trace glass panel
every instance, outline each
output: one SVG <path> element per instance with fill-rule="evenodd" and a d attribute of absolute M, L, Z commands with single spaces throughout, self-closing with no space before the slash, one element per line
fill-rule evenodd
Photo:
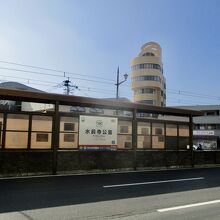
<path fill-rule="evenodd" d="M 109 111 L 113 111 L 113 115 L 115 115 L 127 117 L 133 117 L 133 115 L 132 111 L 117 110 L 111 110 Z"/>
<path fill-rule="evenodd" d="M 8 149 L 12 148 L 25 149 L 27 148 L 28 136 L 28 132 L 6 132 L 6 137 L 5 148 Z"/>
<path fill-rule="evenodd" d="M 164 124 L 160 123 L 153 123 L 152 126 L 152 134 L 155 135 L 164 135 Z"/>
<path fill-rule="evenodd" d="M 114 116 L 116 115 L 128 117 L 132 117 L 133 115 L 132 111 L 118 110 L 102 108 L 96 108 L 75 106 L 61 105 L 59 105 L 59 111 L 62 112 L 66 112 L 83 113 L 95 115 L 103 115 Z M 111 98 L 110 101 L 112 101 Z M 126 101 L 128 100 L 123 100 Z"/>
<path fill-rule="evenodd" d="M 38 116 L 34 115 L 32 118 L 32 131 L 44 131 L 51 132 L 52 130 L 52 117 L 50 116 Z"/>
<path fill-rule="evenodd" d="M 54 111 L 54 104 L 41 103 L 29 102 L 22 102 L 21 109 L 23 111 L 31 111 L 42 112 L 44 113 Z"/>
<path fill-rule="evenodd" d="M 204 150 L 217 150 L 217 142 L 219 142 L 215 139 L 211 140 L 213 139 L 208 140 L 210 139 L 195 139 L 197 140 L 193 140 L 193 144 L 195 145 L 195 149 L 198 149 L 198 147 L 201 147 L 203 151 Z"/>
<path fill-rule="evenodd" d="M 31 137 L 31 149 L 50 149 L 51 147 L 51 140 L 52 134 L 50 133 L 46 133 L 32 132 Z"/>
<path fill-rule="evenodd" d="M 151 149 L 151 136 L 138 136 L 137 141 L 137 148 L 150 149 Z"/>
<path fill-rule="evenodd" d="M 118 148 L 121 149 L 131 149 L 132 147 L 132 136 L 130 135 L 118 135 Z"/>
<path fill-rule="evenodd" d="M 48 134 L 46 133 L 37 133 L 36 136 L 36 142 L 48 142 Z"/>
<path fill-rule="evenodd" d="M 179 149 L 182 150 L 187 150 L 187 145 L 189 145 L 189 138 L 183 137 L 179 137 Z"/>
<path fill-rule="evenodd" d="M 166 124 L 166 136 L 177 136 L 177 125 L 175 124 Z"/>
<path fill-rule="evenodd" d="M 146 135 L 150 135 L 151 133 L 151 128 L 150 123 L 144 122 L 138 122 L 138 132 L 137 130 L 138 134 Z"/>
<path fill-rule="evenodd" d="M 132 122 L 130 121 L 118 121 L 118 133 L 121 134 L 132 134 Z"/>
<path fill-rule="evenodd" d="M 28 115 L 16 114 L 8 114 L 7 117 L 7 121 L 6 130 L 22 131 L 26 131 L 28 130 L 29 122 L 29 117 Z"/>
<path fill-rule="evenodd" d="M 178 149 L 177 138 L 176 136 L 166 136 L 166 149 L 175 150 L 177 150 Z"/>
<path fill-rule="evenodd" d="M 63 132 L 78 132 L 78 118 L 76 117 L 61 117 L 60 122 L 60 131 Z"/>
<path fill-rule="evenodd" d="M 164 149 L 165 142 L 164 141 L 164 136 L 163 135 L 159 135 L 157 136 L 153 136 L 152 139 L 152 148 L 157 149 Z"/>
<path fill-rule="evenodd" d="M 78 134 L 74 133 L 60 133 L 59 144 L 59 148 L 77 148 L 78 146 Z"/>
<path fill-rule="evenodd" d="M 59 105 L 59 111 L 62 112 L 72 112 L 81 113 L 86 112 L 86 107 L 74 106 L 63 105 Z"/>
<path fill-rule="evenodd" d="M 4 111 L 19 111 L 20 113 L 21 109 L 21 103 L 20 101 L 8 100 L 0 100 L 0 109 Z"/>
<path fill-rule="evenodd" d="M 179 136 L 188 137 L 189 137 L 189 126 L 187 125 L 179 125 Z"/>

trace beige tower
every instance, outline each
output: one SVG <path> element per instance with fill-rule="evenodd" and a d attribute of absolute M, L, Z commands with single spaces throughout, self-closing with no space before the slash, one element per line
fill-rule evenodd
<path fill-rule="evenodd" d="M 145 44 L 141 47 L 141 51 L 137 57 L 132 60 L 131 65 L 131 72 L 132 82 L 131 86 L 133 91 L 133 101 L 136 102 L 159 106 L 166 106 L 166 83 L 165 78 L 163 74 L 163 67 L 162 60 L 161 49 L 160 45 L 154 42 L 150 42 Z"/>

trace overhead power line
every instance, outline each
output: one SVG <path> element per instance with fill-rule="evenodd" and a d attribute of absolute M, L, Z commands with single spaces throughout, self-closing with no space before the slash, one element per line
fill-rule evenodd
<path fill-rule="evenodd" d="M 63 70 L 59 70 L 51 68 L 47 68 L 36 66 L 24 64 L 12 62 L 4 61 L 0 60 L 0 63 L 8 64 L 13 65 L 21 66 L 31 68 L 44 70 L 53 72 L 62 73 L 62 74 L 65 73 L 71 75 L 76 75 L 92 78 L 96 78 L 108 81 L 110 81 L 114 82 L 114 80 L 113 79 L 103 78 L 105 77 L 95 76 L 93 74 L 93 76 L 86 74 L 77 73 Z M 64 76 L 65 78 L 65 75 Z"/>
<path fill-rule="evenodd" d="M 4 67 L 0 67 L 0 69 L 4 70 L 13 71 L 36 74 L 37 75 L 47 76 L 60 77 L 58 78 L 68 77 L 71 79 L 97 83 L 113 85 L 114 80 L 101 77 L 97 76 L 93 76 L 84 74 L 70 72 L 51 68 L 47 68 L 36 66 L 24 64 L 13 62 L 11 62 L 0 60 L 0 63 L 14 65 L 37 69 L 47 71 L 51 71 L 49 72 L 45 72 L 37 71 L 22 69 Z M 195 97 L 201 99 L 206 99 L 220 101 L 220 97 L 208 94 L 199 93 L 188 91 L 172 89 L 167 89 L 167 93 L 175 95 L 179 97 L 183 96 L 190 97 Z M 53 87 L 57 86 L 59 83 L 45 81 L 39 80 L 31 79 L 20 77 L 16 77 L 5 75 L 0 75 L 0 76 L 4 77 L 8 77 L 18 79 L 27 80 L 27 83 L 30 84 L 43 86 L 47 86 L 51 87 L 51 85 L 55 85 Z M 101 91 L 108 92 L 106 91 L 108 90 L 97 88 L 92 88 L 86 87 L 87 91 Z M 123 87 L 130 87 L 130 85 L 124 83 Z M 86 78 L 79 77 L 73 77 L 76 75 L 86 77 Z M 35 83 L 31 81 L 39 82 L 43 84 Z M 85 79 L 91 77 L 95 79 Z M 107 91 L 112 92 L 111 89 Z M 55 73 L 59 73 L 60 74 L 55 74 Z M 96 80 L 96 79 L 100 79 L 101 80 Z M 44 84 L 42 83 L 46 83 L 48 84 Z"/>
<path fill-rule="evenodd" d="M 0 69 L 12 71 L 14 71 L 28 73 L 36 74 L 41 75 L 47 76 L 62 77 L 62 78 L 64 77 L 68 77 L 72 79 L 77 79 L 79 80 L 92 82 L 99 83 L 108 84 L 113 85 L 113 83 L 103 81 L 99 81 L 94 79 L 95 80 L 90 79 L 86 79 L 77 77 L 72 77 L 67 75 L 63 75 L 63 76 L 55 74 L 40 72 L 27 70 L 19 69 L 12 68 L 0 67 Z"/>

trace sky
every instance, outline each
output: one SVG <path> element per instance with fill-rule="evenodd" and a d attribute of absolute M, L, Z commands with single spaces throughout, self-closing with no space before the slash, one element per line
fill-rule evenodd
<path fill-rule="evenodd" d="M 0 82 L 15 81 L 49 92 L 58 93 L 64 93 L 62 83 L 68 76 L 73 86 L 78 86 L 72 91 L 73 95 L 101 98 L 115 97 L 117 68 L 120 67 L 120 81 L 125 73 L 129 74 L 128 80 L 119 87 L 119 96 L 132 99 L 130 74 L 131 70 L 130 63 L 132 59 L 138 55 L 143 44 L 150 41 L 154 41 L 160 44 L 162 48 L 162 57 L 164 73 L 167 84 L 167 106 L 189 105 L 220 104 L 220 76 L 219 72 L 220 66 L 220 0 L 215 0 L 0 0 Z M 27 67 L 29 66 L 40 67 L 40 68 Z"/>

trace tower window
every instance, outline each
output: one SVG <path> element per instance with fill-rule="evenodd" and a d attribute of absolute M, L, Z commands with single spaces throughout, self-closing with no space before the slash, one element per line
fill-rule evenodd
<path fill-rule="evenodd" d="M 143 56 L 156 56 L 154 54 L 150 52 L 147 52 L 142 55 Z"/>

